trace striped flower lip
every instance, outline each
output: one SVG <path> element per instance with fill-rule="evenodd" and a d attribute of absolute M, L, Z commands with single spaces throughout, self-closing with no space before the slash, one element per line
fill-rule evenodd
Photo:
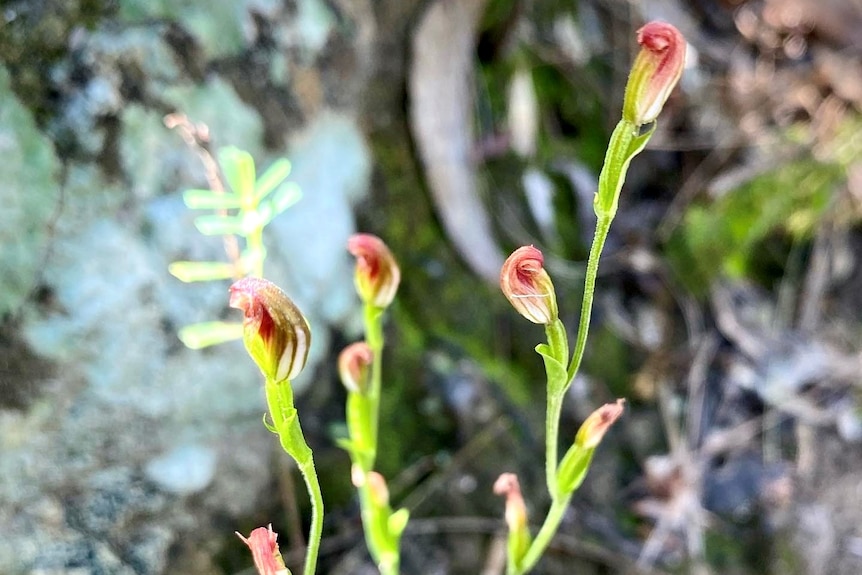
<path fill-rule="evenodd" d="M 554 321 L 558 318 L 558 310 L 554 288 L 550 278 L 543 266 L 543 255 L 538 249 L 532 246 L 524 246 L 514 251 L 504 263 L 501 272 L 500 283 L 502 291 L 514 308 L 524 317 L 534 323 L 547 325 Z"/>
<path fill-rule="evenodd" d="M 308 322 L 295 304 L 280 288 L 268 280 L 249 277 L 235 282 L 230 288 L 230 307 L 244 311 L 243 334 L 246 348 L 266 378 L 278 382 L 295 378 L 305 366 L 311 342 L 311 335 Z"/>

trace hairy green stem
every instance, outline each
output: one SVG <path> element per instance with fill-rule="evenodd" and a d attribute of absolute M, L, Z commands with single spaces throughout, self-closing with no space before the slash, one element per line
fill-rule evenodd
<path fill-rule="evenodd" d="M 310 497 L 312 513 L 310 530 L 303 572 L 304 575 L 314 575 L 316 568 L 320 545 L 322 537 L 323 519 L 323 499 L 317 474 L 315 468 L 313 458 L 309 459 L 299 466 Z"/>
<path fill-rule="evenodd" d="M 272 422 L 271 430 L 277 433 L 282 447 L 297 463 L 307 488 L 311 502 L 312 518 L 303 573 L 305 575 L 314 575 L 316 568 L 322 533 L 324 506 L 318 477 L 316 473 L 312 452 L 303 435 L 298 415 L 293 402 L 293 394 L 290 381 L 286 380 L 276 382 L 267 378 L 265 385 L 265 392 Z"/>

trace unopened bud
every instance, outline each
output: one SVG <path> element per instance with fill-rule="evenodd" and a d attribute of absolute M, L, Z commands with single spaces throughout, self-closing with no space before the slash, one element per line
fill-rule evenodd
<path fill-rule="evenodd" d="M 260 527 L 252 531 L 248 538 L 245 537 L 238 532 L 235 533 L 251 550 L 254 563 L 259 575 L 290 575 L 289 571 L 286 567 L 281 556 L 277 542 L 277 535 L 273 530 L 270 524 L 267 528 Z"/>
<path fill-rule="evenodd" d="M 364 393 L 368 387 L 368 381 L 369 367 L 373 360 L 373 353 L 369 346 L 364 342 L 356 342 L 346 347 L 340 354 L 338 360 L 338 369 L 340 378 L 347 391 L 353 393 Z"/>
<path fill-rule="evenodd" d="M 502 473 L 495 482 L 493 488 L 494 494 L 506 497 L 505 519 L 510 531 L 514 532 L 527 528 L 527 509 L 521 491 L 518 478 L 514 473 Z"/>
<path fill-rule="evenodd" d="M 555 292 L 552 282 L 543 265 L 543 255 L 538 249 L 532 246 L 524 246 L 514 251 L 505 261 L 501 270 L 500 283 L 502 291 L 514 308 L 524 317 L 534 323 L 546 325 L 558 319 L 558 311 Z"/>
<path fill-rule="evenodd" d="M 621 415 L 624 409 L 624 399 L 619 399 L 614 403 L 606 404 L 594 411 L 584 422 L 581 426 L 576 436 L 575 444 L 582 448 L 589 449 L 597 447 L 600 443 L 606 432 Z"/>
<path fill-rule="evenodd" d="M 637 32 L 637 40 L 641 47 L 632 67 L 625 91 L 623 111 L 623 119 L 638 126 L 651 123 L 657 118 L 670 94 L 680 78 L 685 63 L 686 47 L 686 40 L 676 28 L 668 23 L 654 21 L 648 23 Z"/>
<path fill-rule="evenodd" d="M 357 291 L 362 301 L 380 308 L 386 308 L 391 304 L 400 283 L 400 270 L 394 257 L 384 242 L 376 236 L 369 234 L 355 234 L 348 239 L 348 251 L 357 258 L 355 273 L 355 282 Z"/>
<path fill-rule="evenodd" d="M 311 341 L 311 335 L 308 323 L 297 307 L 283 291 L 274 284 L 264 279 L 248 277 L 235 282 L 230 288 L 230 306 L 242 310 L 245 315 L 243 325 L 244 342 L 248 351 L 266 378 L 278 382 L 292 379 L 298 375 L 305 365 Z"/>
<path fill-rule="evenodd" d="M 509 532 L 507 543 L 507 553 L 510 567 L 518 566 L 530 547 L 531 537 L 527 520 L 527 511 L 517 476 L 512 473 L 502 473 L 494 484 L 494 494 L 506 496 L 505 518 Z"/>

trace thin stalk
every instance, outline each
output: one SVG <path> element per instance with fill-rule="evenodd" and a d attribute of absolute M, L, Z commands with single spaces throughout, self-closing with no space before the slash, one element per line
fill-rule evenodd
<path fill-rule="evenodd" d="M 305 575 L 314 575 L 316 568 L 322 534 L 323 520 L 323 499 L 317 474 L 315 468 L 313 458 L 309 457 L 307 461 L 298 466 L 303 476 L 311 501 L 312 515 L 303 573 Z"/>
<path fill-rule="evenodd" d="M 382 352 L 384 344 L 384 339 L 382 327 L 382 309 L 367 303 L 364 307 L 364 318 L 366 337 L 366 342 L 373 354 L 371 369 L 371 383 L 368 396 L 370 405 L 371 433 L 371 455 L 367 471 L 373 469 L 376 459 L 378 440 L 380 397 L 382 385 Z"/>
<path fill-rule="evenodd" d="M 272 422 L 272 429 L 278 434 L 282 447 L 297 463 L 307 488 L 311 502 L 312 518 L 303 573 L 305 575 L 314 575 L 322 536 L 324 506 L 320 487 L 314 464 L 312 452 L 304 438 L 294 404 L 292 388 L 288 380 L 277 382 L 268 379 L 265 384 L 266 396 Z"/>
<path fill-rule="evenodd" d="M 549 492 L 552 496 L 557 492 L 558 439 L 563 395 L 556 394 L 548 396 L 547 402 L 546 425 L 546 481 Z"/>
<path fill-rule="evenodd" d="M 595 236 L 591 247 L 587 265 L 583 297 L 575 348 L 567 373 L 568 378 L 566 388 L 571 384 L 577 374 L 583 358 L 588 334 L 594 297 L 595 285 L 599 263 L 604 244 L 606 240 L 613 217 L 609 216 L 599 216 L 597 222 Z"/>
<path fill-rule="evenodd" d="M 572 493 L 562 498 L 556 498 L 554 499 L 543 524 L 535 539 L 533 541 L 528 550 L 512 575 L 521 575 L 531 570 L 543 555 L 557 530 L 571 499 Z"/>
<path fill-rule="evenodd" d="M 547 396 L 545 437 L 546 441 L 546 482 L 550 494 L 556 493 L 558 456 L 559 430 L 561 411 L 567 380 L 556 381 L 559 377 L 555 371 L 546 366 L 547 378 Z M 563 366 L 568 359 L 568 342 L 565 328 L 561 321 L 556 320 L 545 327 L 551 356 Z"/>
<path fill-rule="evenodd" d="M 381 543 L 377 541 L 378 530 L 373 528 L 373 506 L 371 502 L 371 497 L 367 483 L 358 487 L 362 520 L 364 528 L 363 529 L 367 545 L 369 552 L 376 562 L 380 556 Z"/>

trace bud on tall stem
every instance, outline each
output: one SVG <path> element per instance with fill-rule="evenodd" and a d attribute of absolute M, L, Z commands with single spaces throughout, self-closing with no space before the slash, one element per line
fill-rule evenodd
<path fill-rule="evenodd" d="M 264 279 L 249 277 L 235 282 L 230 288 L 230 306 L 244 311 L 243 334 L 244 342 L 249 353 L 267 379 L 276 382 L 293 379 L 300 373 L 306 362 L 311 340 L 310 328 L 306 320 L 297 307 L 283 291 L 274 284 Z"/>
<path fill-rule="evenodd" d="M 623 119 L 637 126 L 650 123 L 656 119 L 670 94 L 680 78 L 685 63 L 686 43 L 685 39 L 677 29 L 668 23 L 653 21 L 638 30 L 637 39 L 641 49 L 635 60 L 630 73 L 624 96 Z"/>
<path fill-rule="evenodd" d="M 575 444 L 582 448 L 588 449 L 592 449 L 598 446 L 601 442 L 605 434 L 609 429 L 623 413 L 625 400 L 619 399 L 614 403 L 606 404 L 595 410 L 584 422 L 579 429 L 575 440 Z"/>
<path fill-rule="evenodd" d="M 400 282 L 400 270 L 394 257 L 389 249 L 381 239 L 371 234 L 355 234 L 348 239 L 348 251 L 357 258 L 355 273 L 356 289 L 364 303 L 380 308 L 386 308 L 391 304 Z"/>
<path fill-rule="evenodd" d="M 338 369 L 340 378 L 347 391 L 353 393 L 364 393 L 368 390 L 369 384 L 369 368 L 373 360 L 373 353 L 370 347 L 364 342 L 356 342 L 346 347 L 340 354 L 338 360 Z"/>
<path fill-rule="evenodd" d="M 558 311 L 555 292 L 551 279 L 543 267 L 543 255 L 538 249 L 532 246 L 524 246 L 514 251 L 504 263 L 501 271 L 500 282 L 502 292 L 518 312 L 525 318 L 534 323 L 547 325 L 556 320 L 558 316 Z"/>

